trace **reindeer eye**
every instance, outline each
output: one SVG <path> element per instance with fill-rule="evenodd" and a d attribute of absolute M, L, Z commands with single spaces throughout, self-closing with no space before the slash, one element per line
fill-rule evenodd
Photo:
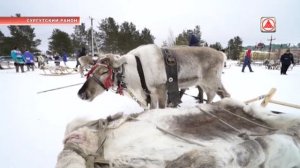
<path fill-rule="evenodd" d="M 103 72 L 99 75 L 101 76 L 109 72 L 107 71 L 105 72 Z"/>

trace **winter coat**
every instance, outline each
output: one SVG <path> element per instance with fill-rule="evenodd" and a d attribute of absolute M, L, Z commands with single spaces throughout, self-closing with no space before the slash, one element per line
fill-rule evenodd
<path fill-rule="evenodd" d="M 199 46 L 199 41 L 197 37 L 193 34 L 190 36 L 189 45 L 190 46 Z"/>
<path fill-rule="evenodd" d="M 244 64 L 246 64 L 246 65 L 251 63 L 251 59 L 252 53 L 251 55 L 251 50 L 247 50 L 245 54 L 244 60 Z"/>
<path fill-rule="evenodd" d="M 79 57 L 84 56 L 86 55 L 86 51 L 84 50 L 82 50 L 79 55 Z"/>
<path fill-rule="evenodd" d="M 245 56 L 251 58 L 252 54 L 250 49 L 248 49 L 245 54 Z"/>
<path fill-rule="evenodd" d="M 61 62 L 60 61 L 60 57 L 61 56 L 57 55 L 52 58 L 54 58 L 54 62 L 57 63 Z"/>
<path fill-rule="evenodd" d="M 290 65 L 292 62 L 294 64 L 293 54 L 289 53 L 285 53 L 281 56 L 280 60 L 282 64 L 286 65 Z"/>
<path fill-rule="evenodd" d="M 25 61 L 26 65 L 28 63 L 34 63 L 34 58 L 33 54 L 28 51 L 25 51 L 23 55 L 23 57 Z"/>
<path fill-rule="evenodd" d="M 68 54 L 64 52 L 62 55 L 63 62 L 67 62 L 67 60 Z"/>
<path fill-rule="evenodd" d="M 11 52 L 11 56 L 15 63 L 24 64 L 25 63 L 21 52 L 18 50 L 12 50 Z"/>
<path fill-rule="evenodd" d="M 16 60 L 17 55 L 17 51 L 15 50 L 11 50 L 11 56 L 14 61 Z"/>

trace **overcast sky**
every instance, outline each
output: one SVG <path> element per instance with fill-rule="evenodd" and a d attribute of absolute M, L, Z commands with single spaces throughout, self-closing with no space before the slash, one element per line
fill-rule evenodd
<path fill-rule="evenodd" d="M 221 42 L 222 46 L 226 48 L 228 40 L 236 36 L 240 36 L 243 41 L 243 45 L 253 45 L 259 42 L 268 43 L 267 39 L 269 39 L 271 35 L 277 39 L 273 43 L 290 43 L 295 44 L 300 43 L 300 0 L 196 0 L 47 0 L 1 0 L 0 16 L 10 16 L 20 12 L 22 16 L 81 16 L 81 21 L 90 26 L 89 16 L 95 18 L 94 29 L 102 19 L 112 16 L 119 25 L 125 21 L 132 22 L 136 25 L 138 30 L 145 28 L 150 29 L 155 38 L 155 43 L 159 45 L 169 37 L 171 30 L 175 37 L 184 30 L 193 29 L 196 25 L 200 25 L 202 33 L 202 38 L 209 43 Z M 44 51 L 48 49 L 48 40 L 54 28 L 58 28 L 71 34 L 74 26 L 34 26 L 37 38 L 42 39 L 42 44 L 38 48 Z M 260 30 L 260 17 L 271 16 L 276 18 L 277 26 L 277 31 L 274 33 L 262 33 Z M 0 30 L 6 35 L 10 35 L 6 26 L 0 26 Z"/>

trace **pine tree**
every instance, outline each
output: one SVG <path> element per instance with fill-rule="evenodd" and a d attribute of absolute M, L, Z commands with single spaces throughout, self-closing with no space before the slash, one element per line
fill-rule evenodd
<path fill-rule="evenodd" d="M 138 44 L 152 44 L 154 43 L 154 39 L 155 39 L 153 35 L 151 35 L 151 33 L 149 29 L 145 28 L 141 31 L 140 36 L 140 43 Z"/>
<path fill-rule="evenodd" d="M 202 43 L 203 39 L 202 41 L 202 34 L 200 28 L 200 26 L 198 25 L 196 25 L 193 31 L 193 32 L 197 38 L 198 38 L 200 43 Z"/>
<path fill-rule="evenodd" d="M 149 29 L 145 28 L 141 31 L 141 33 L 137 30 L 135 25 L 131 22 L 124 21 L 121 25 L 119 25 L 115 22 L 113 18 L 109 18 L 102 20 L 102 21 L 99 27 L 100 31 L 98 35 L 98 39 L 101 39 L 101 50 L 105 52 L 124 54 L 140 45 L 145 44 L 153 43 L 154 39 Z"/>
<path fill-rule="evenodd" d="M 229 40 L 228 45 L 228 50 L 227 48 L 228 53 L 228 57 L 229 59 L 238 60 L 240 59 L 240 55 L 243 50 L 242 43 L 243 43 L 242 39 L 238 36 L 234 37 L 234 38 Z"/>
<path fill-rule="evenodd" d="M 109 17 L 110 18 L 103 19 L 99 26 L 100 34 L 99 34 L 102 40 L 103 39 L 102 43 L 101 50 L 105 52 L 118 53 L 118 38 L 119 26 L 115 21 L 113 18 Z"/>
<path fill-rule="evenodd" d="M 118 44 L 119 52 L 122 54 L 126 53 L 131 50 L 135 48 L 139 45 L 139 31 L 136 30 L 136 26 L 133 23 L 125 22 L 120 25 L 120 29 L 118 35 Z"/>
<path fill-rule="evenodd" d="M 6 55 L 4 51 L 5 50 L 4 45 L 5 36 L 0 29 L 0 55 Z"/>
<path fill-rule="evenodd" d="M 209 45 L 209 47 L 213 48 L 219 51 L 221 51 L 223 49 L 222 46 L 220 42 L 217 42 L 214 44 Z"/>
<path fill-rule="evenodd" d="M 86 47 L 88 44 L 88 38 L 87 36 L 88 32 L 86 30 L 85 24 L 83 23 L 80 25 L 76 25 L 74 28 L 74 33 L 71 34 L 72 44 L 74 49 L 77 50 L 81 49 L 82 47 Z"/>
<path fill-rule="evenodd" d="M 3 40 L 5 36 L 0 29 L 0 42 L 3 41 Z"/>
<path fill-rule="evenodd" d="M 11 48 L 15 47 L 15 46 L 23 50 L 27 49 L 33 52 L 37 52 L 41 51 L 37 49 L 37 46 L 40 45 L 41 41 L 40 39 L 35 39 L 36 36 L 34 32 L 34 28 L 33 28 L 30 26 L 8 26 L 8 28 L 10 31 L 11 37 L 10 37 L 12 42 L 14 46 L 11 46 Z M 16 14 L 16 17 L 21 17 L 21 15 L 20 14 Z"/>
<path fill-rule="evenodd" d="M 49 39 L 49 51 L 53 54 L 58 53 L 60 54 L 64 51 L 70 54 L 71 52 L 72 54 L 73 50 L 72 42 L 70 37 L 67 33 L 62 31 L 58 29 L 54 29 L 50 38 Z"/>
<path fill-rule="evenodd" d="M 202 39 L 202 34 L 200 28 L 199 24 L 198 26 L 197 24 L 193 30 L 188 29 L 190 30 L 183 30 L 183 32 L 176 37 L 175 42 L 176 45 L 189 45 L 189 36 L 188 32 L 192 32 L 199 40 L 200 44 L 201 43 L 205 42 Z"/>
<path fill-rule="evenodd" d="M 177 36 L 175 41 L 175 45 L 188 45 L 189 44 L 188 37 L 189 39 L 187 31 L 184 30 L 182 33 Z"/>

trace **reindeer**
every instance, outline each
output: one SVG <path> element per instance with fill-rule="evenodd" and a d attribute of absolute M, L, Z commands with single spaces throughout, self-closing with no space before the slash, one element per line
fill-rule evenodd
<path fill-rule="evenodd" d="M 89 73 L 87 80 L 78 92 L 78 95 L 81 99 L 91 101 L 97 96 L 112 87 L 117 86 L 118 90 L 122 90 L 121 84 L 126 87 L 125 91 L 132 97 L 147 105 L 147 97 L 151 99 L 150 104 L 150 108 L 165 108 L 167 105 L 167 91 L 166 87 L 167 79 L 163 54 L 161 49 L 157 46 L 153 44 L 141 46 L 124 55 L 120 56 L 109 54 L 102 59 L 107 64 L 97 64 Z M 231 96 L 224 87 L 221 81 L 221 76 L 226 55 L 223 53 L 214 49 L 206 47 L 199 47 L 177 46 L 176 47 L 168 48 L 169 52 L 176 58 L 178 74 L 178 84 L 179 88 L 184 89 L 188 88 L 192 86 L 200 86 L 207 95 L 207 103 L 211 103 L 217 93 L 222 98 Z M 142 78 L 139 74 L 137 68 L 137 57 L 139 58 L 143 69 L 145 84 L 149 91 L 146 91 L 142 86 Z M 121 78 L 114 78 L 114 76 L 121 76 Z"/>

